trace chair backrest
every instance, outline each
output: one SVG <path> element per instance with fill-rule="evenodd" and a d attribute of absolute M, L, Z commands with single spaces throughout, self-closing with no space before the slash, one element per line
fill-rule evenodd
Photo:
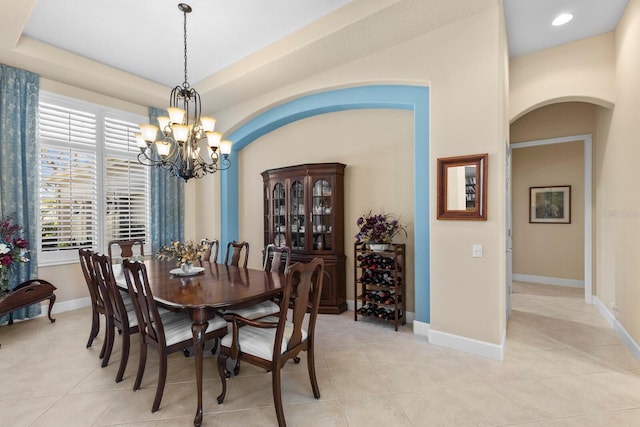
<path fill-rule="evenodd" d="M 226 250 L 225 259 L 225 264 L 230 265 L 239 266 L 240 260 L 242 253 L 244 253 L 243 267 L 246 267 L 248 262 L 249 248 L 249 243 L 245 241 L 241 242 L 234 241 L 228 242 Z M 243 247 L 245 249 L 243 252 Z"/>
<path fill-rule="evenodd" d="M 291 257 L 291 249 L 287 246 L 281 246 L 279 247 L 274 244 L 269 244 L 265 249 L 263 267 L 264 271 L 285 273 L 289 269 L 289 265 Z"/>
<path fill-rule="evenodd" d="M 125 259 L 131 259 L 140 260 L 144 259 L 144 241 L 141 239 L 133 239 L 129 240 L 113 240 L 108 243 L 108 253 L 113 262 L 120 262 Z"/>
<path fill-rule="evenodd" d="M 286 351 L 293 349 L 302 342 L 302 331 L 305 315 L 309 312 L 309 320 L 307 334 L 307 340 L 313 340 L 316 321 L 319 308 L 324 272 L 324 260 L 320 258 L 314 258 L 310 263 L 295 263 L 290 266 L 288 273 L 281 303 L 278 328 L 276 332 L 275 349 L 280 349 L 287 324 L 287 309 L 291 307 L 293 328 Z M 274 349 L 274 360 L 277 355 L 278 351 Z M 291 302 L 290 306 L 287 301 Z"/>
<path fill-rule="evenodd" d="M 205 243 L 209 246 L 206 252 L 201 256 L 200 261 L 200 265 L 203 262 L 217 263 L 218 258 L 219 246 L 219 241 L 216 239 L 208 240 L 210 239 L 202 239 L 200 243 L 202 244 Z"/>
<path fill-rule="evenodd" d="M 125 277 L 129 291 L 133 301 L 138 323 L 139 330 L 141 334 L 141 339 L 148 343 L 155 343 L 161 347 L 166 347 L 166 342 L 164 330 L 160 315 L 152 293 L 145 264 L 141 262 L 125 259 L 123 262 Z"/>
<path fill-rule="evenodd" d="M 115 280 L 110 257 L 103 254 L 94 253 L 92 256 L 92 261 L 96 276 L 98 287 L 104 296 L 105 304 L 108 313 L 113 316 L 115 322 L 128 330 L 130 322 L 128 317 L 127 310 Z"/>
<path fill-rule="evenodd" d="M 78 250 L 81 268 L 88 288 L 93 309 L 105 311 L 105 304 L 102 296 L 99 290 L 95 271 L 92 260 L 92 255 L 95 253 L 89 249 L 82 248 Z"/>

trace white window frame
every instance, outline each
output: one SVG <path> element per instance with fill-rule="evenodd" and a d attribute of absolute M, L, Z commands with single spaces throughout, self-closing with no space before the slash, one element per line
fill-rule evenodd
<path fill-rule="evenodd" d="M 66 108 L 87 112 L 96 115 L 96 142 L 95 151 L 96 155 L 97 183 L 97 238 L 92 249 L 108 253 L 108 242 L 105 234 L 107 230 L 105 226 L 107 205 L 106 200 L 106 162 L 105 131 L 104 127 L 105 117 L 132 123 L 149 123 L 148 117 L 92 103 L 45 91 L 41 91 L 39 95 L 40 101 L 46 103 Z M 42 251 L 42 229 L 40 209 L 40 204 L 38 204 L 37 224 L 38 234 L 38 266 L 44 266 L 59 265 L 79 262 L 78 254 L 76 250 Z M 145 253 L 151 253 L 150 228 L 150 218 L 147 218 L 146 228 L 149 238 L 145 240 Z M 150 216 L 150 191 L 147 191 L 148 197 L 146 201 L 146 209 Z M 40 156 L 40 136 L 38 130 L 38 156 Z M 40 180 L 37 186 L 40 192 Z M 40 173 L 38 173 L 38 180 L 40 179 Z M 40 160 L 37 167 L 40 168 Z M 149 169 L 146 174 L 149 176 Z"/>

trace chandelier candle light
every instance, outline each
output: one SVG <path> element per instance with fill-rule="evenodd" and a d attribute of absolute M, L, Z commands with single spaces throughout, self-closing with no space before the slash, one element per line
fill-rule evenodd
<path fill-rule="evenodd" d="M 216 120 L 211 117 L 201 116 L 201 103 L 199 93 L 188 84 L 187 73 L 187 14 L 193 10 L 188 4 L 181 3 L 177 6 L 184 16 L 184 82 L 171 91 L 170 100 L 170 105 L 167 109 L 169 116 L 158 116 L 158 126 L 151 124 L 140 124 L 140 132 L 135 134 L 140 153 L 137 160 L 142 164 L 148 166 L 155 166 L 169 171 L 174 175 L 187 181 L 192 178 L 202 178 L 208 173 L 214 173 L 219 170 L 228 169 L 230 165 L 231 141 L 222 140 L 222 133 L 214 131 Z M 159 129 L 162 135 L 161 139 L 157 139 Z"/>

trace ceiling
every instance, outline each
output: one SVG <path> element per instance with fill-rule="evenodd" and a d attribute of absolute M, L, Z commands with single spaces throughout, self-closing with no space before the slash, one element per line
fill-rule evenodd
<path fill-rule="evenodd" d="M 188 80 L 202 95 L 204 112 L 211 113 L 267 92 L 281 86 L 392 46 L 494 6 L 496 0 L 187 0 L 194 10 L 187 16 L 188 52 Z M 183 16 L 174 0 L 111 0 L 107 1 L 67 0 L 0 0 L 0 62 L 32 70 L 46 78 L 142 105 L 165 105 L 169 88 L 182 83 L 184 79 Z M 517 56 L 614 30 L 629 0 L 504 0 L 510 56 Z M 571 11 L 576 18 L 564 27 L 556 28 L 549 24 L 558 12 Z"/>
<path fill-rule="evenodd" d="M 177 8 L 178 1 L 138 0 L 123 0 L 95 1 L 87 8 L 87 0 L 40 0 L 36 5 L 24 29 L 24 35 L 167 86 L 173 86 L 183 82 L 184 30 L 184 14 Z M 347 4 L 350 0 L 301 1 L 297 0 L 185 0 L 194 10 L 187 15 L 187 30 L 189 77 L 192 82 L 198 82 L 313 22 Z M 73 30 L 61 31 L 61 27 Z"/>
<path fill-rule="evenodd" d="M 515 57 L 612 31 L 615 29 L 628 3 L 628 0 L 504 0 L 505 16 L 510 57 Z M 574 19 L 564 26 L 556 27 L 551 25 L 552 20 L 561 13 L 570 13 L 574 15 Z"/>

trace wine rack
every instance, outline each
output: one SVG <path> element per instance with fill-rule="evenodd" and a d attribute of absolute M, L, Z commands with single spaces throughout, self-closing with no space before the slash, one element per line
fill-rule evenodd
<path fill-rule="evenodd" d="M 354 289 L 355 301 L 354 320 L 358 321 L 358 316 L 373 318 L 393 323 L 397 332 L 399 324 L 406 325 L 405 303 L 405 244 L 390 244 L 386 251 L 373 251 L 369 249 L 367 243 L 357 242 L 354 246 Z"/>

